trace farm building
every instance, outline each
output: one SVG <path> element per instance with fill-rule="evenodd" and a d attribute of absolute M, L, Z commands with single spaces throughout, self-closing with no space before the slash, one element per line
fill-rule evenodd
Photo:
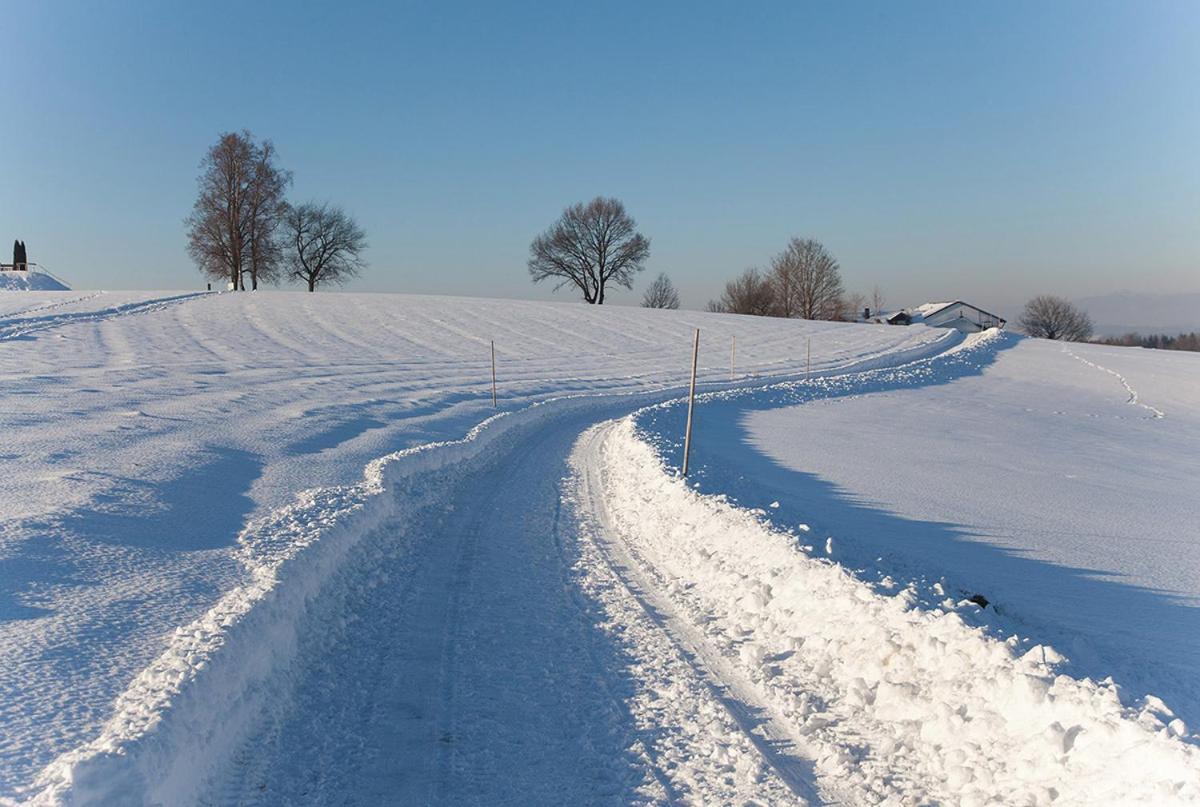
<path fill-rule="evenodd" d="M 994 327 L 1003 328 L 1007 320 L 962 301 L 928 303 L 899 311 L 886 317 L 887 324 L 902 325 L 921 323 L 934 327 L 954 328 L 967 333 L 980 331 Z"/>

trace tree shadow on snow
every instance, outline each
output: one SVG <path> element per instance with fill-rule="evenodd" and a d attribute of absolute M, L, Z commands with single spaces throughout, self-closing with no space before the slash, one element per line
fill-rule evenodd
<path fill-rule="evenodd" d="M 226 448 L 208 448 L 206 461 L 167 482 L 109 475 L 112 485 L 108 491 L 96 497 L 86 509 L 77 510 L 46 525 L 53 532 L 75 536 L 90 542 L 176 552 L 225 548 L 233 545 L 253 504 L 247 491 L 261 473 L 262 462 L 250 452 Z"/>
<path fill-rule="evenodd" d="M 56 611 L 63 595 L 110 583 L 116 577 L 143 574 L 150 580 L 158 570 L 191 566 L 190 553 L 233 547 L 253 504 L 246 492 L 262 470 L 257 457 L 244 451 L 209 448 L 206 460 L 171 480 L 157 481 L 107 475 L 110 484 L 105 492 L 94 497 L 87 506 L 41 521 L 31 521 L 21 526 L 22 535 L 8 544 L 5 558 L 0 559 L 0 622 L 49 616 Z M 176 586 L 212 592 L 201 576 L 176 581 Z"/>

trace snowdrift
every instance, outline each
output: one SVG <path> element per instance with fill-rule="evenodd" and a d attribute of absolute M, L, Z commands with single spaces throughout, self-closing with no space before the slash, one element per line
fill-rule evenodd
<path fill-rule="evenodd" d="M 0 270 L 0 291 L 66 291 L 70 288 L 62 282 L 48 274 L 34 270 L 23 271 L 5 270 Z"/>
<path fill-rule="evenodd" d="M 1182 740 L 1189 728 L 1153 697 L 1134 707 L 1122 706 L 1115 682 L 1079 680 L 1054 672 L 1058 654 L 1050 647 L 1024 645 L 1016 636 L 1000 641 L 972 622 L 975 603 L 949 601 L 936 610 L 917 607 L 913 591 L 885 592 L 857 579 L 845 568 L 821 557 L 804 532 L 789 534 L 773 529 L 762 516 L 690 489 L 637 434 L 632 416 L 607 427 L 601 449 L 606 519 L 668 602 L 683 630 L 738 667 L 751 683 L 763 708 L 792 730 L 791 740 L 817 762 L 816 771 L 827 794 L 860 803 L 1045 804 L 1179 804 L 1200 802 L 1200 749 Z"/>

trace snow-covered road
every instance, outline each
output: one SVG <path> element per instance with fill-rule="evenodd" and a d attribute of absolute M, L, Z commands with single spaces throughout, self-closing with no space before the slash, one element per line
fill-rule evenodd
<path fill-rule="evenodd" d="M 788 802 L 791 791 L 710 691 L 705 681 L 641 608 L 591 530 L 581 528 L 579 501 L 568 460 L 579 432 L 604 414 L 592 408 L 578 415 L 555 419 L 439 492 L 408 521 L 389 521 L 371 538 L 345 588 L 329 594 L 304 622 L 290 698 L 267 703 L 263 726 L 241 747 L 228 779 L 215 790 L 215 802 L 288 803 L 517 804 L 665 802 L 686 793 L 691 800 L 723 804 L 754 797 Z M 728 749 L 713 759 L 714 745 Z"/>

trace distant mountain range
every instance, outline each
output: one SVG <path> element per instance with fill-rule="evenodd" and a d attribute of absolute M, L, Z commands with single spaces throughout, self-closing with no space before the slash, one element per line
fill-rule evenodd
<path fill-rule="evenodd" d="M 1119 292 L 1112 294 L 1077 299 L 1075 302 L 1089 313 L 1098 335 L 1119 335 L 1133 331 L 1143 334 L 1159 333 L 1170 334 L 1200 331 L 1200 293 L 1168 294 L 1151 294 L 1128 292 Z"/>

